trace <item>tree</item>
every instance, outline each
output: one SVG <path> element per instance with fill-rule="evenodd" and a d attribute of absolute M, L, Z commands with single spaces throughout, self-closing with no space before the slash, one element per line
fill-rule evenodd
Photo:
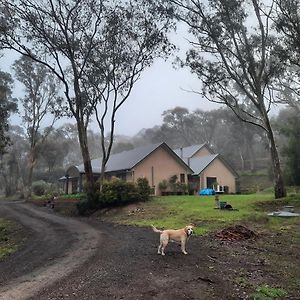
<path fill-rule="evenodd" d="M 64 161 L 69 151 L 68 142 L 65 138 L 61 136 L 60 131 L 54 130 L 48 136 L 44 143 L 40 145 L 38 150 L 40 155 L 45 163 L 46 164 L 48 173 L 52 172 L 54 169 L 60 167 L 60 168 L 64 166 Z"/>
<path fill-rule="evenodd" d="M 113 139 L 116 113 L 129 96 L 134 84 L 138 79 L 142 71 L 152 63 L 155 58 L 169 52 L 170 48 L 165 34 L 170 26 L 169 22 L 157 22 L 163 14 L 153 8 L 151 1 L 141 0 L 136 0 L 128 2 L 101 0 L 84 1 L 76 0 L 45 0 L 41 1 L 29 0 L 21 0 L 14 4 L 11 0 L 3 0 L 1 8 L 3 27 L 7 28 L 5 36 L 1 41 L 4 46 L 27 56 L 44 65 L 56 75 L 63 84 L 65 96 L 69 107 L 70 115 L 75 118 L 89 192 L 94 192 L 94 183 L 87 138 L 87 128 L 93 112 L 96 112 L 96 118 L 100 128 L 102 141 L 102 168 L 103 172 L 110 153 Z M 107 116 L 110 116 L 110 127 L 111 143 L 105 148 L 105 128 Z M 12 27 L 18 28 L 17 34 L 9 29 Z M 98 105 L 102 105 L 101 112 Z"/>
<path fill-rule="evenodd" d="M 10 74 L 0 71 L 0 156 L 5 153 L 5 149 L 9 142 L 9 138 L 7 133 L 9 126 L 9 118 L 11 113 L 16 112 L 17 108 L 16 99 L 12 97 L 12 93 L 13 81 Z"/>
<path fill-rule="evenodd" d="M 215 115 L 214 113 L 216 126 L 212 144 L 231 164 L 233 166 L 237 169 L 245 171 L 246 170 L 254 171 L 256 168 L 256 163 L 257 159 L 260 159 L 262 154 L 267 154 L 265 150 L 265 132 L 260 127 L 240 121 L 228 107 L 224 109 L 219 109 Z"/>
<path fill-rule="evenodd" d="M 113 149 L 112 148 L 112 153 L 117 154 L 115 153 L 120 153 L 124 151 L 128 151 L 134 149 L 134 148 L 133 144 L 132 144 L 128 142 L 117 142 L 116 144 L 115 142 Z"/>
<path fill-rule="evenodd" d="M 300 186 L 300 124 L 299 120 L 300 116 L 298 112 L 290 108 L 281 111 L 277 117 L 276 125 L 280 134 L 284 139 L 284 143 L 282 147 L 282 155 L 286 158 L 285 168 L 284 168 L 286 180 L 289 185 L 295 185 Z"/>
<path fill-rule="evenodd" d="M 281 92 L 280 98 L 282 102 L 286 103 L 300 113 L 300 56 L 299 52 L 300 48 L 300 2 L 297 0 L 275 0 L 276 8 L 273 17 L 273 21 L 282 40 L 283 49 L 280 54 L 285 59 L 288 66 L 286 74 L 282 80 L 279 89 Z"/>
<path fill-rule="evenodd" d="M 185 108 L 181 107 L 176 107 L 173 109 L 171 109 L 163 112 L 162 117 L 163 115 L 163 127 L 162 129 L 167 131 L 171 131 L 175 134 L 176 138 L 180 140 L 181 144 L 181 147 L 183 142 L 185 146 L 189 146 L 192 141 L 191 132 L 191 127 L 193 126 L 192 121 L 190 118 L 189 110 Z"/>
<path fill-rule="evenodd" d="M 19 190 L 23 193 L 24 182 L 26 179 L 26 164 L 28 147 L 28 143 L 25 138 L 25 134 L 22 127 L 17 126 L 10 126 L 9 131 L 9 136 L 10 142 L 7 148 L 7 152 L 0 156 L 0 185 L 4 188 L 6 196 L 10 196 L 15 194 Z"/>
<path fill-rule="evenodd" d="M 219 113 L 219 110 L 204 111 L 199 109 L 197 109 L 192 113 L 191 117 L 193 121 L 194 125 L 193 129 L 194 129 L 193 137 L 197 140 L 193 143 L 206 143 L 209 145 L 213 145 L 214 143 L 214 138 L 216 131 L 217 128 L 223 115 L 222 113 Z"/>
<path fill-rule="evenodd" d="M 28 190 L 28 196 L 31 196 L 31 190 L 34 167 L 36 163 L 38 154 L 38 148 L 44 143 L 54 124 L 61 115 L 62 108 L 61 107 L 62 100 L 58 93 L 59 85 L 47 68 L 43 65 L 37 63 L 25 55 L 14 63 L 13 67 L 17 78 L 25 87 L 25 96 L 20 99 L 24 113 L 22 117 L 23 123 L 26 128 L 27 138 L 29 142 L 30 148 L 28 155 L 28 180 L 27 184 Z M 50 125 L 45 128 L 43 126 L 47 120 L 50 121 Z"/>
<path fill-rule="evenodd" d="M 124 5 L 119 3 L 107 8 L 106 19 L 102 33 L 102 41 L 96 49 L 92 58 L 92 63 L 88 71 L 86 90 L 89 98 L 96 98 L 94 105 L 95 114 L 101 135 L 101 148 L 102 156 L 101 169 L 102 171 L 100 181 L 104 179 L 105 167 L 113 147 L 116 116 L 118 111 L 130 95 L 135 83 L 140 77 L 142 72 L 153 63 L 155 58 L 167 58 L 173 48 L 166 35 L 171 25 L 169 19 L 165 19 L 162 11 L 155 8 L 151 1 L 137 0 Z"/>
<path fill-rule="evenodd" d="M 268 9 L 258 0 L 247 1 L 237 0 L 203 2 L 196 0 L 184 1 L 170 0 L 175 9 L 174 13 L 179 20 L 187 24 L 190 32 L 195 39 L 191 42 L 192 48 L 188 53 L 183 66 L 188 66 L 202 81 L 202 89 L 199 93 L 210 101 L 224 104 L 230 108 L 240 120 L 257 126 L 264 130 L 268 139 L 274 175 L 274 181 L 275 198 L 280 198 L 286 195 L 278 153 L 269 117 L 270 108 L 276 101 L 273 87 L 279 75 L 283 73 L 284 69 L 283 63 L 277 55 L 280 49 L 276 39 L 270 32 L 271 20 L 270 16 L 274 10 L 272 4 Z"/>

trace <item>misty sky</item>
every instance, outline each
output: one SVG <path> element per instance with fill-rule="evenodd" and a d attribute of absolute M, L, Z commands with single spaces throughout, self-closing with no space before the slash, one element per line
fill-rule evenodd
<path fill-rule="evenodd" d="M 131 136 L 137 133 L 144 128 L 149 128 L 162 123 L 162 116 L 163 111 L 179 106 L 185 107 L 192 111 L 198 108 L 204 110 L 210 110 L 218 107 L 218 106 L 203 99 L 199 95 L 185 90 L 199 90 L 201 85 L 199 80 L 186 69 L 175 68 L 171 65 L 175 57 L 171 57 L 168 61 L 161 60 L 157 60 L 154 65 L 145 71 L 138 82 L 134 86 L 132 93 L 129 98 L 120 109 L 116 118 L 116 134 L 122 134 Z M 0 63 L 2 71 L 10 72 L 10 64 L 7 64 L 8 60 L 13 61 L 14 55 L 9 59 L 6 55 L 5 59 L 2 58 Z M 18 97 L 22 96 L 23 85 L 16 83 L 15 84 L 14 96 Z M 10 120 L 12 124 L 20 124 L 20 119 L 16 116 L 12 116 Z M 73 122 L 69 119 L 60 120 L 60 125 L 64 122 Z M 97 131 L 97 124 L 90 126 L 95 131 Z"/>
<path fill-rule="evenodd" d="M 182 27 L 177 30 L 177 33 L 171 36 L 172 42 L 181 47 L 180 51 L 166 61 L 157 59 L 153 66 L 145 70 L 138 82 L 135 85 L 129 98 L 123 105 L 118 112 L 116 118 L 116 126 L 115 133 L 132 136 L 139 132 L 142 128 L 150 128 L 156 125 L 161 125 L 163 111 L 180 106 L 185 107 L 192 111 L 196 109 L 208 110 L 218 108 L 219 106 L 201 98 L 201 96 L 185 90 L 200 90 L 201 85 L 200 80 L 190 73 L 188 69 L 174 68 L 172 65 L 177 55 L 184 57 L 185 52 L 188 48 L 188 43 L 186 39 L 187 33 Z M 4 58 L 0 58 L 0 69 L 7 72 L 11 71 L 10 64 L 19 57 L 10 51 Z M 14 96 L 18 97 L 22 96 L 23 85 L 16 83 L 15 84 Z M 10 118 L 12 124 L 20 124 L 20 119 L 17 115 Z M 61 125 L 65 122 L 72 122 L 72 119 L 64 119 L 57 125 Z M 96 132 L 99 127 L 95 124 L 91 124 L 91 128 Z"/>
<path fill-rule="evenodd" d="M 172 40 L 177 46 L 182 47 L 180 51 L 166 61 L 160 60 L 156 60 L 152 67 L 145 70 L 139 80 L 135 85 L 130 96 L 117 113 L 116 120 L 115 134 L 119 134 L 132 136 L 139 132 L 142 128 L 150 128 L 156 125 L 162 125 L 162 115 L 163 111 L 179 106 L 188 108 L 191 112 L 196 109 L 200 109 L 205 111 L 218 108 L 221 106 L 204 99 L 202 99 L 200 95 L 189 91 L 201 89 L 201 81 L 194 75 L 190 73 L 189 69 L 175 68 L 172 65 L 177 55 L 184 58 L 186 50 L 190 47 L 186 39 L 187 35 L 186 31 L 180 27 L 176 34 L 172 35 Z M 10 65 L 17 56 L 11 53 L 5 57 L 0 59 L 0 69 L 7 72 L 10 72 Z M 21 84 L 15 83 L 15 97 L 21 97 L 23 88 Z M 11 119 L 12 124 L 20 124 L 20 118 L 14 115 Z M 70 119 L 63 119 L 55 126 L 59 126 L 66 122 L 75 122 Z M 90 128 L 97 133 L 98 127 L 94 122 Z M 275 108 L 274 111 L 279 110 Z"/>
<path fill-rule="evenodd" d="M 144 72 L 141 79 L 137 82 L 129 99 L 124 104 L 118 113 L 116 125 L 116 133 L 131 135 L 136 134 L 141 128 L 149 128 L 162 123 L 162 116 L 163 111 L 179 106 L 185 107 L 192 111 L 198 108 L 204 110 L 208 110 L 220 107 L 203 99 L 197 94 L 185 91 L 185 90 L 200 89 L 200 81 L 187 70 L 181 69 L 174 69 L 170 61 L 166 62 L 162 61 L 157 61 L 151 68 Z"/>

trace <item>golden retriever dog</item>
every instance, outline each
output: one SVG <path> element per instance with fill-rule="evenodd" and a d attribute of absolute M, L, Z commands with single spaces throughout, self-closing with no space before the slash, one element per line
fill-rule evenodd
<path fill-rule="evenodd" d="M 164 251 L 169 241 L 181 242 L 181 249 L 183 253 L 184 254 L 188 254 L 185 248 L 187 241 L 189 238 L 193 233 L 193 226 L 189 225 L 181 229 L 173 230 L 174 229 L 163 230 L 159 230 L 155 227 L 152 224 L 152 228 L 154 232 L 160 233 L 160 244 L 158 248 L 158 254 L 165 255 Z"/>

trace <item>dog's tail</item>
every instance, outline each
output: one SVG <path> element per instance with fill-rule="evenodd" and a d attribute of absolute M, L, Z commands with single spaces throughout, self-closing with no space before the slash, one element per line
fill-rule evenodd
<path fill-rule="evenodd" d="M 151 226 L 154 232 L 161 233 L 162 233 L 162 231 L 157 229 L 157 228 L 152 225 Z"/>

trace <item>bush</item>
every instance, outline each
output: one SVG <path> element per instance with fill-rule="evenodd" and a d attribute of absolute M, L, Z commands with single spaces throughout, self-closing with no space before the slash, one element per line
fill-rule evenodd
<path fill-rule="evenodd" d="M 147 179 L 145 178 L 138 178 L 137 181 L 137 191 L 140 195 L 141 199 L 139 200 L 145 201 L 149 200 L 149 199 L 151 192 L 151 188 Z"/>
<path fill-rule="evenodd" d="M 176 182 L 175 187 L 176 193 L 179 194 L 186 194 L 188 189 L 188 185 L 184 183 Z"/>
<path fill-rule="evenodd" d="M 83 215 L 87 213 L 86 212 L 90 209 L 90 205 L 89 201 L 85 198 L 83 199 L 82 199 L 77 203 L 76 208 L 77 206 L 77 210 L 79 214 L 79 215 Z"/>
<path fill-rule="evenodd" d="M 134 183 L 126 182 L 119 179 L 115 179 L 109 182 L 105 182 L 102 187 L 102 191 L 99 192 L 99 196 L 98 200 L 100 204 L 100 206 L 104 207 L 109 206 L 117 206 L 133 202 L 140 201 L 142 197 L 139 192 L 138 187 Z"/>
<path fill-rule="evenodd" d="M 35 195 L 40 196 L 44 195 L 46 193 L 47 187 L 47 183 L 44 181 L 40 180 L 40 181 L 33 182 L 32 185 L 32 191 Z"/>
<path fill-rule="evenodd" d="M 163 181 L 159 182 L 159 187 L 158 185 L 159 189 L 162 193 L 166 191 L 168 187 L 168 184 L 167 180 L 161 180 Z"/>
<path fill-rule="evenodd" d="M 98 199 L 98 194 L 96 193 L 91 193 L 86 195 L 82 198 L 80 200 L 76 205 L 79 215 L 84 215 L 90 212 L 94 211 L 100 207 L 100 205 Z"/>
<path fill-rule="evenodd" d="M 99 190 L 100 186 L 99 182 L 96 183 L 98 190 L 94 195 L 88 195 L 83 199 L 77 203 L 77 207 L 79 215 L 83 215 L 91 211 L 102 208 L 107 207 L 119 206 L 135 202 L 148 200 L 151 192 L 151 189 L 146 178 L 138 178 L 137 183 L 126 182 L 122 180 L 116 178 L 112 180 L 104 182 L 102 186 L 102 191 Z"/>

